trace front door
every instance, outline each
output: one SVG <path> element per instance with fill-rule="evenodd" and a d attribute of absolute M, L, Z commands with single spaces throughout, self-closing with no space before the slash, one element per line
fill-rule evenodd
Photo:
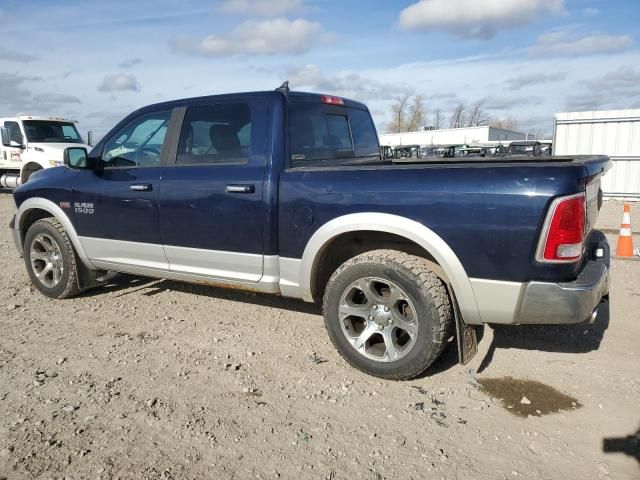
<path fill-rule="evenodd" d="M 265 174 L 266 124 L 263 105 L 248 101 L 232 100 L 225 103 L 193 106 L 186 108 L 176 152 L 170 159 L 161 181 L 159 205 L 161 235 L 171 271 L 189 274 L 199 277 L 247 282 L 259 282 L 263 272 L 263 234 L 265 219 L 265 207 L 263 199 L 263 179 Z"/>
<path fill-rule="evenodd" d="M 161 170 L 161 159 L 165 151 L 165 139 L 172 113 L 170 109 L 143 114 L 133 119 L 104 141 L 96 170 L 79 170 L 81 177 L 75 182 L 72 207 L 76 228 L 86 253 L 95 265 L 103 268 L 131 266 L 149 269 L 167 269 L 168 265 L 162 246 L 159 229 L 158 204 Z"/>
<path fill-rule="evenodd" d="M 9 133 L 9 144 L 3 145 L 0 160 L 0 168 L 13 170 L 13 173 L 19 173 L 22 163 L 22 156 L 24 152 L 24 145 L 25 141 L 23 133 L 18 122 L 14 121 L 4 121 L 4 127 L 8 129 Z"/>

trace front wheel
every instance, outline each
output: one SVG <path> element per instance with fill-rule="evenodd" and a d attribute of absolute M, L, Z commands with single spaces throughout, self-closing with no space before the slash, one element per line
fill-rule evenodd
<path fill-rule="evenodd" d="M 56 218 L 44 218 L 32 224 L 25 235 L 24 248 L 24 258 L 27 270 L 33 284 L 44 295 L 51 298 L 67 298 L 77 295 L 81 291 L 78 285 L 77 261 L 74 248 L 63 227 Z"/>
<path fill-rule="evenodd" d="M 438 357 L 444 349 L 447 337 L 453 326 L 452 306 L 445 285 L 429 268 L 427 262 L 423 258 L 392 250 L 377 250 L 364 253 L 347 261 L 333 274 L 326 287 L 323 304 L 325 324 L 331 340 L 340 353 L 350 364 L 366 373 L 383 378 L 397 380 L 410 379 L 425 371 Z"/>

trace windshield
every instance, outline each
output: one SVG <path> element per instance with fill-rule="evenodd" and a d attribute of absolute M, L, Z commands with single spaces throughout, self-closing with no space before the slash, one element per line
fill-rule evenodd
<path fill-rule="evenodd" d="M 70 122 L 65 122 L 38 120 L 28 120 L 23 122 L 27 138 L 29 142 L 38 143 L 84 143 L 74 124 Z"/>

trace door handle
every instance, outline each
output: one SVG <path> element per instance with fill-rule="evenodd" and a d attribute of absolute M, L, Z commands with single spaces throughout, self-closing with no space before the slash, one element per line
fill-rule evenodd
<path fill-rule="evenodd" d="M 150 184 L 133 184 L 128 187 L 132 191 L 151 191 L 152 189 L 152 185 Z"/>
<path fill-rule="evenodd" d="M 226 188 L 226 192 L 229 193 L 254 193 L 255 191 L 255 185 L 251 185 L 247 184 L 239 185 L 235 184 L 233 185 L 227 185 Z"/>

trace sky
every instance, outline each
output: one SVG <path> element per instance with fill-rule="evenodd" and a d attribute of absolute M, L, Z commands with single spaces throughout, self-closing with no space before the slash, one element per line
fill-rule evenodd
<path fill-rule="evenodd" d="M 387 131 L 393 102 L 404 94 L 424 96 L 427 125 L 438 110 L 447 125 L 450 112 L 461 102 L 468 106 L 480 101 L 485 114 L 494 119 L 515 118 L 519 130 L 551 136 L 554 113 L 568 111 L 640 108 L 640 0 L 180 0 L 108 0 L 0 0 L 0 117 L 19 113 L 63 116 L 78 120 L 81 133 L 92 130 L 100 137 L 131 111 L 149 104 L 172 99 L 241 91 L 272 90 L 288 79 L 292 89 L 340 95 L 368 104 L 380 133 Z"/>

